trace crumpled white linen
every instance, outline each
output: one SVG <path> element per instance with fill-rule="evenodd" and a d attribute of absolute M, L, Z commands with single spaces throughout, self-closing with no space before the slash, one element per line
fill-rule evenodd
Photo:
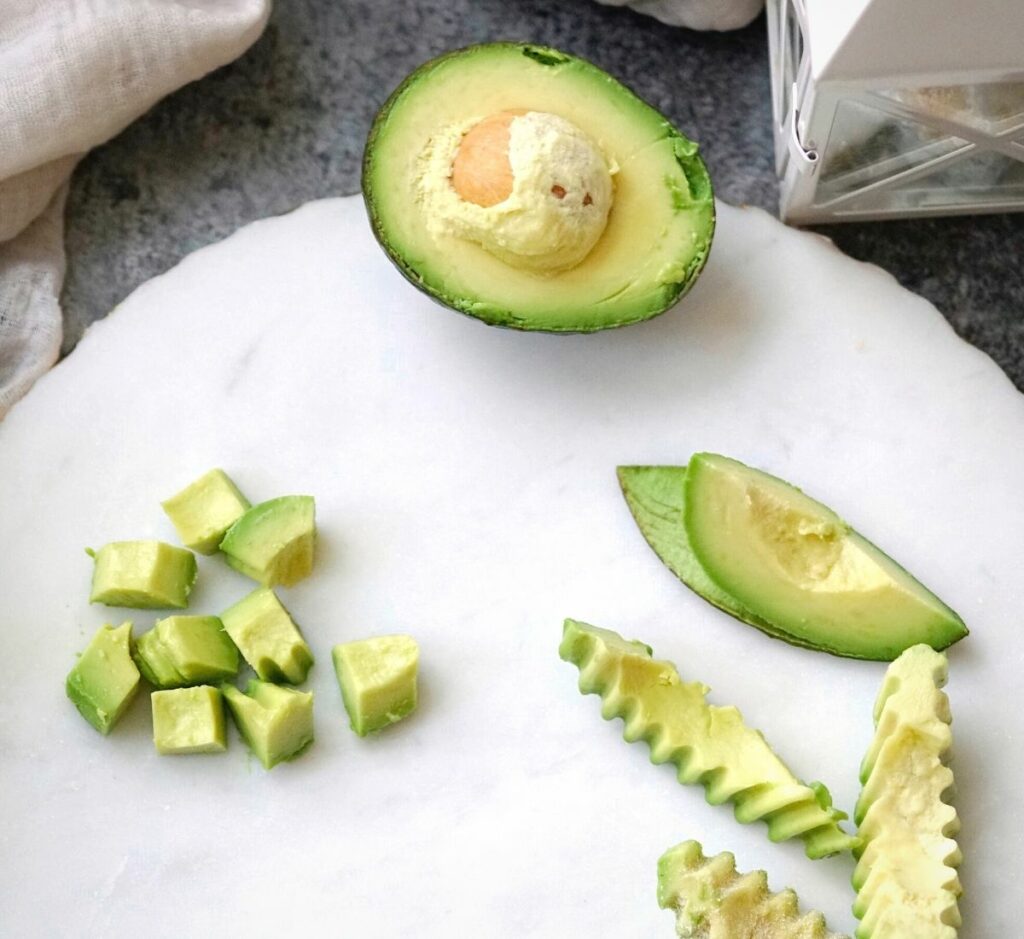
<path fill-rule="evenodd" d="M 82 154 L 110 138 L 167 94 L 241 55 L 259 36 L 270 13 L 270 0 L 0 0 L 0 419 L 58 357 L 62 335 L 59 296 L 64 274 L 63 211 L 67 180 Z"/>
<path fill-rule="evenodd" d="M 627 5 L 639 12 L 653 16 L 664 23 L 700 30 L 728 30 L 740 28 L 749 24 L 758 14 L 765 5 L 765 0 L 597 0 L 606 5 L 622 6 Z"/>

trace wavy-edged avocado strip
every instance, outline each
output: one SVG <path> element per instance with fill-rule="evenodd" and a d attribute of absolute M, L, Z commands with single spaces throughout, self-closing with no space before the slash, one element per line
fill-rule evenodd
<path fill-rule="evenodd" d="M 672 663 L 653 659 L 651 649 L 642 643 L 626 641 L 616 633 L 567 618 L 559 655 L 580 669 L 579 688 L 583 694 L 597 693 L 602 699 L 602 716 L 609 720 L 618 717 L 624 721 L 624 737 L 629 743 L 641 739 L 649 744 L 652 763 L 674 763 L 680 783 L 700 783 L 705 787 L 707 802 L 717 805 L 731 800 L 737 820 L 745 823 L 764 820 L 772 841 L 802 838 L 808 858 L 819 858 L 850 849 L 854 839 L 837 825 L 846 816 L 832 807 L 827 789 L 820 784 L 807 785 L 799 781 L 767 744 L 761 733 L 746 726 L 736 707 L 718 707 L 707 704 L 708 687 L 698 682 L 683 682 Z"/>
<path fill-rule="evenodd" d="M 852 880 L 858 895 L 853 910 L 860 922 L 856 939 L 907 939 L 911 937 L 955 939 L 961 921 L 957 901 L 962 891 L 956 870 L 962 857 L 954 836 L 960 828 L 957 813 L 943 798 L 953 788 L 953 774 L 947 763 L 952 743 L 950 706 L 942 689 L 949 675 L 946 657 L 923 644 L 907 649 L 888 669 L 874 709 L 876 732 L 861 768 L 862 791 L 854 815 L 859 827 L 858 862 Z"/>
<path fill-rule="evenodd" d="M 796 893 L 789 888 L 775 894 L 769 890 L 766 873 L 760 870 L 742 874 L 737 871 L 734 856 L 726 851 L 708 859 L 697 841 L 690 840 L 671 848 L 658 861 L 658 900 L 660 908 L 673 910 L 676 915 L 676 931 L 680 939 L 714 939 L 721 936 L 730 939 L 848 939 L 828 930 L 824 916 L 818 911 L 801 913 Z"/>

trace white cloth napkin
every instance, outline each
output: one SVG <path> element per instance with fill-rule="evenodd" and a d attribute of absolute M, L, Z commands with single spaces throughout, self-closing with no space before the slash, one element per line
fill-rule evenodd
<path fill-rule="evenodd" d="M 639 12 L 650 15 L 668 24 L 687 27 L 700 30 L 728 30 L 740 28 L 750 23 L 764 6 L 766 0 L 597 0 L 603 4 L 619 6 L 627 5 Z"/>
<path fill-rule="evenodd" d="M 58 357 L 62 332 L 58 298 L 64 277 L 63 214 L 66 182 L 77 162 L 88 149 L 112 137 L 166 94 L 239 56 L 261 34 L 270 12 L 270 0 L 0 0 L 0 417 Z"/>

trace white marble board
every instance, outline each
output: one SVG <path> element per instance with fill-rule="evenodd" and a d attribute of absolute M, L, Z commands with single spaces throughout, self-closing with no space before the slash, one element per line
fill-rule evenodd
<path fill-rule="evenodd" d="M 941 594 L 973 630 L 949 655 L 966 890 L 963 937 L 1012 936 L 1019 928 L 1019 884 L 1024 880 L 1021 711 L 1024 495 L 1024 400 L 989 359 L 957 339 L 936 311 L 879 270 L 845 258 L 820 238 L 787 229 L 760 211 L 723 207 L 708 270 L 681 307 L 649 323 L 591 336 L 554 336 L 495 330 L 431 304 L 400 278 L 372 241 L 359 199 L 325 201 L 246 228 L 137 290 L 0 424 L 0 866 L 0 932 L 16 937 L 254 935 L 592 937 L 672 936 L 671 916 L 655 907 L 655 861 L 666 847 L 693 836 L 710 852 L 733 849 L 742 868 L 765 867 L 775 888 L 790 884 L 837 929 L 852 930 L 849 857 L 809 862 L 797 844 L 770 845 L 761 826 L 742 826 L 621 739 L 555 652 L 567 614 L 637 637 L 713 688 L 713 703 L 736 703 L 802 777 L 826 780 L 841 807 L 852 808 L 882 667 L 790 648 L 718 613 L 677 582 L 643 542 L 616 487 L 617 463 L 682 463 L 694 449 L 717 450 L 774 471 L 828 502 Z M 155 755 L 145 694 L 108 739 L 91 730 L 63 695 L 63 678 L 92 631 L 124 614 L 86 604 L 91 565 L 82 548 L 124 538 L 175 538 L 158 502 L 213 465 L 223 466 L 253 500 L 299 491 L 316 495 L 322 541 L 315 576 L 284 594 L 319 658 L 310 683 L 316 695 L 317 744 L 301 760 L 264 773 L 234 735 L 226 755 L 172 759 Z M 371 740 L 348 731 L 328 655 L 335 642 L 387 631 L 411 631 L 422 643 L 422 709 L 410 720 Z M 203 559 L 192 610 L 217 612 L 252 586 L 216 559 Z M 127 612 L 143 630 L 160 614 Z"/>

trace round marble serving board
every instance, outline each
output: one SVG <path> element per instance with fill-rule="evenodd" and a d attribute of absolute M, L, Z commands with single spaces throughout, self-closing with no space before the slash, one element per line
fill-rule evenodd
<path fill-rule="evenodd" d="M 620 737 L 621 724 L 601 721 L 598 699 L 578 694 L 575 669 L 557 658 L 562 619 L 572 615 L 644 640 L 688 677 L 709 683 L 712 703 L 735 703 L 804 779 L 822 778 L 850 811 L 883 667 L 788 647 L 726 617 L 679 585 L 644 543 L 616 487 L 617 463 L 680 463 L 699 448 L 724 452 L 785 477 L 832 505 L 958 609 L 973 632 L 949 654 L 966 894 L 963 937 L 1012 935 L 1020 923 L 1016 885 L 1024 878 L 1020 685 L 1024 506 L 1024 400 L 990 360 L 956 338 L 938 313 L 879 270 L 847 259 L 822 238 L 788 229 L 760 211 L 720 206 L 719 232 L 706 273 L 678 309 L 646 324 L 584 337 L 495 330 L 431 304 L 400 278 L 373 242 L 358 198 L 315 202 L 287 216 L 253 224 L 137 290 L 13 410 L 0 430 L 0 612 L 4 673 L 0 688 L 0 922 L 9 936 L 243 935 L 632 937 L 673 935 L 671 917 L 655 904 L 655 862 L 663 850 L 687 837 L 735 854 L 741 869 L 765 867 L 776 890 L 790 884 L 838 930 L 851 931 L 850 857 L 808 862 L 798 844 L 771 845 L 760 825 L 742 826 Z M 217 464 L 255 501 L 297 491 L 316 495 L 321 538 L 315 575 L 282 595 L 314 647 L 317 743 L 302 759 L 264 773 L 233 732 L 226 755 L 171 758 L 154 753 L 146 693 L 108 739 L 91 730 L 64 696 L 63 677 L 95 628 L 130 616 L 141 632 L 160 614 L 89 607 L 89 545 L 130 538 L 175 538 L 158 501 Z M 388 631 L 410 631 L 422 643 L 421 710 L 406 722 L 366 741 L 349 732 L 329 660 L 333 643 Z M 203 560 L 191 610 L 216 613 L 253 586 L 213 557 Z"/>

